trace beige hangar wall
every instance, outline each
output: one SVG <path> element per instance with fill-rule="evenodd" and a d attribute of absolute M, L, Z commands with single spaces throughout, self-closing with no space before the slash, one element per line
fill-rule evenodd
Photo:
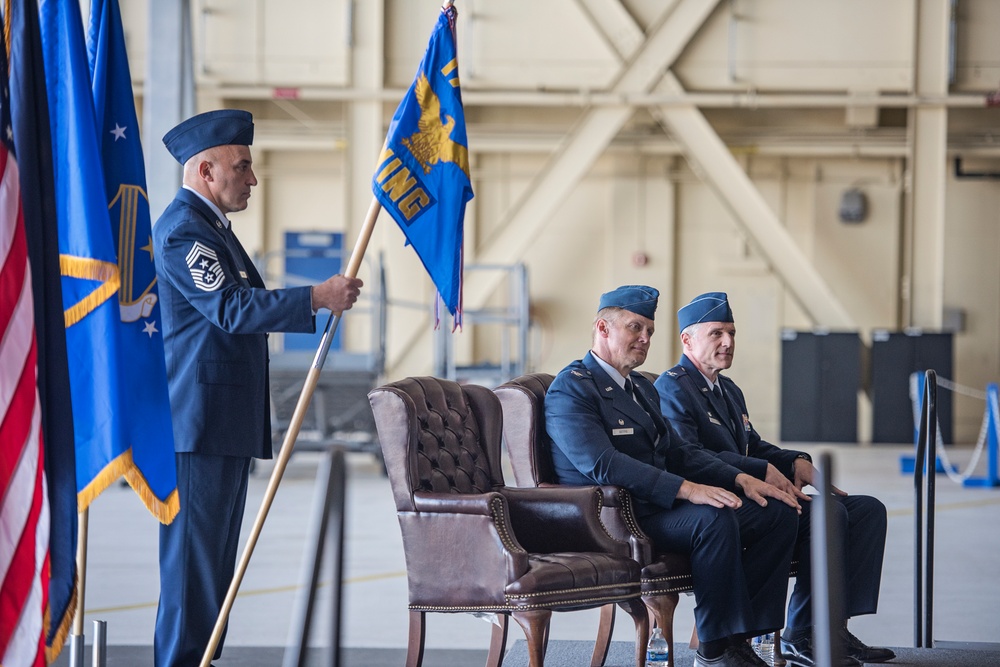
<path fill-rule="evenodd" d="M 1000 87 L 1000 46 L 988 26 L 1000 25 L 1000 2 L 957 0 L 951 41 L 949 0 L 504 0 L 457 0 L 460 67 L 476 196 L 466 218 L 465 262 L 525 262 L 530 276 L 531 370 L 554 372 L 587 350 L 596 296 L 620 283 L 642 282 L 659 287 L 662 297 L 648 370 L 662 371 L 678 358 L 674 310 L 702 290 L 727 290 L 738 318 L 739 350 L 732 376 L 746 389 L 757 430 L 776 438 L 779 422 L 780 330 L 849 324 L 868 341 L 872 328 L 941 327 L 948 311 L 965 316 L 955 339 L 955 381 L 979 389 L 1000 377 L 1000 180 L 955 177 L 954 157 L 970 172 L 1000 172 L 1000 109 L 985 108 L 985 96 Z M 278 253 L 288 230 L 341 231 L 352 245 L 371 197 L 368 185 L 391 112 L 412 77 L 438 9 L 431 0 L 191 0 L 198 107 L 248 107 L 258 121 L 254 151 L 260 186 L 236 227 L 251 252 Z M 383 214 L 368 252 L 385 257 L 390 304 L 387 358 L 389 378 L 432 372 L 432 286 L 394 223 Z M 146 2 L 121 0 L 136 89 L 141 92 L 145 67 Z M 496 362 L 500 354 L 496 329 L 468 326 L 455 340 L 456 353 L 464 363 Z M 983 402 L 958 396 L 955 417 L 957 442 L 973 442 L 978 432 Z M 844 224 L 837 215 L 841 195 L 849 186 L 863 189 L 870 207 L 864 223 Z M 505 302 L 503 285 L 469 279 L 465 298 L 472 307 Z M 344 320 L 348 346 L 367 346 L 366 324 Z M 862 395 L 860 439 L 866 438 L 870 408 Z"/>

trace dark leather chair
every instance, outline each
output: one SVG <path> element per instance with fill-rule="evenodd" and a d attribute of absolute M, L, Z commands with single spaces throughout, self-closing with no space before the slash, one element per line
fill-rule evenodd
<path fill-rule="evenodd" d="M 409 378 L 374 389 L 369 396 L 400 523 L 407 566 L 410 619 L 407 667 L 422 665 L 426 612 L 497 613 L 487 665 L 499 667 L 503 661 L 509 617 L 513 617 L 526 633 L 531 667 L 543 666 L 551 613 L 622 603 L 636 622 L 636 663 L 643 667 L 649 619 L 640 600 L 640 566 L 631 558 L 630 545 L 609 535 L 600 520 L 602 496 L 595 488 L 523 489 L 505 487 L 500 462 L 502 415 L 499 400 L 488 388 L 427 377 Z"/>
<path fill-rule="evenodd" d="M 640 581 L 643 601 L 667 640 L 673 667 L 673 616 L 681 593 L 694 592 L 689 559 L 681 554 L 658 552 L 635 520 L 628 491 L 615 486 L 602 486 L 602 520 L 612 535 L 631 544 L 634 559 L 642 565 Z M 516 378 L 496 388 L 493 392 L 499 397 L 503 411 L 503 432 L 516 483 L 523 487 L 549 487 L 568 488 L 558 484 L 551 460 L 551 443 L 545 430 L 544 407 L 545 394 L 554 377 L 545 373 L 533 373 Z M 610 642 L 615 607 L 610 605 L 603 608 L 597 643 Z"/>

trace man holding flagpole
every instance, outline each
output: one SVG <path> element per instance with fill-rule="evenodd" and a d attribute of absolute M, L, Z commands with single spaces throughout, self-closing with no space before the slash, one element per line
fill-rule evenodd
<path fill-rule="evenodd" d="M 254 127 L 250 112 L 226 109 L 203 113 L 186 120 L 165 135 L 163 144 L 184 167 L 182 187 L 153 228 L 153 247 L 160 290 L 166 363 L 174 430 L 180 512 L 172 524 L 160 526 L 160 596 L 154 641 L 155 667 L 178 667 L 199 664 L 233 577 L 251 458 L 271 458 L 271 439 L 268 400 L 267 332 L 313 332 L 320 307 L 339 313 L 354 306 L 363 281 L 338 275 L 312 287 L 268 290 L 232 230 L 227 214 L 246 209 L 255 180 L 250 150 Z M 213 657 L 221 656 L 221 640 Z"/>

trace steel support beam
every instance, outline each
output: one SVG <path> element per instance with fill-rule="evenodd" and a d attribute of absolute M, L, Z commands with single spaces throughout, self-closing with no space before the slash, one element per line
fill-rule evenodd
<path fill-rule="evenodd" d="M 195 88 L 194 83 L 190 0 L 147 0 L 148 14 L 148 67 L 144 81 L 142 137 L 147 178 L 147 191 L 151 216 L 154 222 L 173 197 L 181 182 L 181 168 L 162 146 L 161 139 L 170 129 L 195 112 Z"/>
<path fill-rule="evenodd" d="M 909 272 L 910 298 L 906 325 L 939 328 L 942 323 L 944 302 L 945 197 L 947 173 L 947 106 L 920 106 L 910 112 L 910 123 L 913 157 L 910 167 L 911 175 L 910 203 L 912 220 Z M 916 91 L 918 95 L 946 96 L 948 90 L 949 34 L 950 0 L 923 0 L 917 4 L 916 73 Z"/>
<path fill-rule="evenodd" d="M 493 264 L 512 264 L 520 260 L 572 190 L 586 174 L 634 112 L 634 106 L 624 104 L 620 107 L 592 109 L 587 112 L 527 192 L 513 208 L 501 230 L 476 256 L 476 263 Z M 616 93 L 647 92 L 657 83 L 718 4 L 718 0 L 684 0 L 665 11 L 646 39 L 636 44 L 631 53 L 624 54 L 626 63 L 612 90 Z M 497 287 L 499 278 L 484 275 L 475 277 L 466 284 L 464 299 L 468 308 L 479 308 Z M 627 37 L 621 45 L 626 48 L 635 41 Z"/>
<path fill-rule="evenodd" d="M 801 307 L 812 319 L 815 325 L 842 328 L 857 328 L 854 321 L 767 203 L 754 184 L 700 111 L 694 106 L 687 107 L 667 106 L 656 110 L 653 115 L 667 127 L 673 137 L 682 147 L 683 153 L 698 174 L 713 190 L 730 211 L 757 251 L 766 260 Z M 668 72 L 658 88 L 668 92 L 682 92 L 683 88 L 672 73 Z"/>

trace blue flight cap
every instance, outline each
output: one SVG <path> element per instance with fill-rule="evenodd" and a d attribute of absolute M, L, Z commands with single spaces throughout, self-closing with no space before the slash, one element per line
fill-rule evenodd
<path fill-rule="evenodd" d="M 192 157 L 205 150 L 219 145 L 252 145 L 254 129 L 252 114 L 247 111 L 235 109 L 221 109 L 196 115 L 182 122 L 168 132 L 163 138 L 163 143 L 174 158 L 183 165 Z"/>
<path fill-rule="evenodd" d="M 609 307 L 618 307 L 640 315 L 650 320 L 654 319 L 659 293 L 657 289 L 651 287 L 639 285 L 626 285 L 601 295 L 599 305 L 598 312 Z"/>
<path fill-rule="evenodd" d="M 695 297 L 690 303 L 678 310 L 677 315 L 679 332 L 693 324 L 705 322 L 734 322 L 733 314 L 728 301 L 727 294 L 723 292 L 708 292 Z"/>

